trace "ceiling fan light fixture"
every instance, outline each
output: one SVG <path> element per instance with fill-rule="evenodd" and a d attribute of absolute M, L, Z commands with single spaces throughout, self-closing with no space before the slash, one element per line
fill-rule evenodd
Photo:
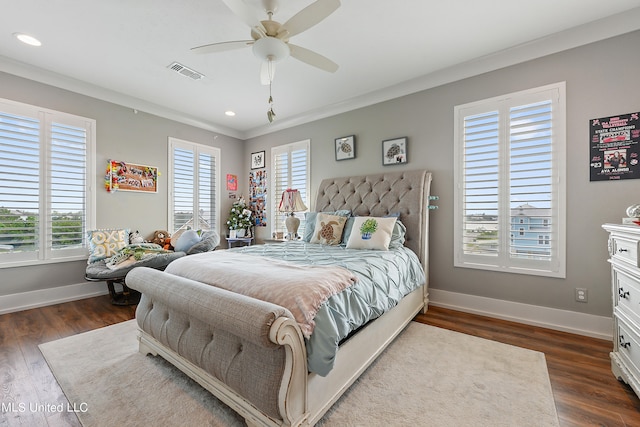
<path fill-rule="evenodd" d="M 264 37 L 255 41 L 253 45 L 253 51 L 254 55 L 263 61 L 279 62 L 290 56 L 290 49 L 285 42 L 274 37 Z"/>

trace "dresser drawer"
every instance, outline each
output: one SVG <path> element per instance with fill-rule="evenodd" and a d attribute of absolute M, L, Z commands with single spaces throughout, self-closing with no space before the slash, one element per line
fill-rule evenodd
<path fill-rule="evenodd" d="M 617 306 L 621 310 L 640 321 L 640 278 L 629 272 L 623 271 L 614 265 L 612 270 L 613 282 L 614 287 L 613 292 L 614 306 Z"/>
<path fill-rule="evenodd" d="M 637 240 L 626 239 L 619 236 L 611 236 L 610 239 L 611 255 L 613 259 L 628 263 L 636 267 L 640 267 L 638 256 L 638 249 L 639 241 Z"/>
<path fill-rule="evenodd" d="M 631 365 L 627 367 L 633 371 L 634 376 L 637 376 L 640 372 L 640 340 L 637 334 L 630 332 L 633 330 L 623 319 L 618 318 L 617 325 L 618 323 L 617 351 L 624 361 Z"/>

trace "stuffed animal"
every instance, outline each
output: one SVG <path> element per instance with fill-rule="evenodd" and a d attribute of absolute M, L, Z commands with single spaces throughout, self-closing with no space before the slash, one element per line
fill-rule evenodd
<path fill-rule="evenodd" d="M 130 233 L 129 238 L 130 244 L 135 244 L 144 243 L 144 239 L 137 229 L 135 232 Z"/>
<path fill-rule="evenodd" d="M 153 237 L 152 242 L 153 243 L 157 244 L 166 249 L 167 249 L 171 242 L 170 235 L 167 231 L 161 230 L 156 230 L 154 233 Z"/>

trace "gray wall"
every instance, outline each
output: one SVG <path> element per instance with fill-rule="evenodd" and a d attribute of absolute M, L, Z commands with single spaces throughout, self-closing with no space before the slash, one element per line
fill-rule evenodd
<path fill-rule="evenodd" d="M 372 106 L 249 140 L 244 144 L 235 139 L 213 133 L 143 113 L 134 114 L 130 109 L 6 74 L 0 73 L 0 97 L 28 103 L 97 119 L 97 185 L 102 186 L 102 172 L 109 157 L 158 166 L 161 173 L 158 194 L 119 193 L 107 194 L 103 189 L 98 191 L 98 227 L 118 227 L 124 225 L 147 232 L 167 227 L 166 175 L 167 157 L 167 137 L 171 136 L 221 148 L 223 161 L 222 178 L 227 173 L 238 174 L 240 182 L 239 193 L 247 194 L 249 153 L 288 143 L 311 138 L 311 188 L 316 187 L 322 178 L 393 170 L 426 168 L 434 173 L 433 194 L 440 195 L 439 210 L 432 213 L 430 251 L 430 284 L 432 288 L 611 317 L 611 298 L 606 233 L 600 228 L 603 222 L 619 222 L 627 206 L 640 201 L 640 181 L 589 182 L 589 119 L 640 110 L 636 88 L 640 57 L 634 54 L 640 42 L 640 31 L 481 75 Z M 457 105 L 560 81 L 567 81 L 567 205 L 567 279 L 557 279 L 457 268 L 453 268 L 453 107 Z M 84 262 L 0 269 L 1 295 L 83 282 Z M 407 165 L 382 167 L 381 162 L 381 140 L 401 136 L 409 137 L 409 161 Z M 357 159 L 335 162 L 333 149 L 335 137 L 356 134 Z M 589 303 L 574 303 L 574 287 L 586 287 L 589 291 Z M 225 220 L 230 203 L 223 192 L 220 220 Z M 266 237 L 269 230 L 259 229 L 259 237 Z"/>
<path fill-rule="evenodd" d="M 607 222 L 620 222 L 628 205 L 640 202 L 640 180 L 589 182 L 589 119 L 639 111 L 640 103 L 635 93 L 640 59 L 635 53 L 640 42 L 640 31 L 470 78 L 343 114 L 249 140 L 245 152 L 266 150 L 275 145 L 311 138 L 311 188 L 315 188 L 323 178 L 393 170 L 426 168 L 434 173 L 432 193 L 440 196 L 439 210 L 432 212 L 430 247 L 430 286 L 437 289 L 611 317 L 611 290 L 607 257 L 607 235 L 600 225 Z M 567 278 L 560 279 L 458 268 L 453 268 L 453 110 L 456 105 L 544 85 L 566 80 L 567 97 Z M 381 166 L 381 140 L 407 135 L 409 163 L 401 166 Z M 335 162 L 333 149 L 335 137 L 356 134 L 357 157 L 353 160 Z M 575 287 L 588 288 L 589 302 L 585 304 L 573 301 Z"/>
<path fill-rule="evenodd" d="M 96 228 L 126 227 L 139 231 L 147 237 L 158 229 L 168 229 L 167 190 L 168 136 L 220 148 L 222 164 L 221 177 L 223 190 L 226 173 L 233 173 L 243 178 L 244 146 L 240 140 L 148 114 L 141 111 L 136 114 L 132 109 L 32 81 L 0 72 L 0 98 L 3 98 L 91 118 L 96 120 L 96 169 L 97 207 Z M 0 269 L 0 296 L 84 282 L 85 261 Z M 153 194 L 130 192 L 107 193 L 104 188 L 103 179 L 108 159 L 114 159 L 158 167 L 160 175 L 158 179 L 158 193 Z M 223 191 L 221 198 L 222 205 L 221 234 L 226 233 L 222 222 L 232 203 Z M 239 179 L 239 192 L 246 192 L 245 180 Z"/>

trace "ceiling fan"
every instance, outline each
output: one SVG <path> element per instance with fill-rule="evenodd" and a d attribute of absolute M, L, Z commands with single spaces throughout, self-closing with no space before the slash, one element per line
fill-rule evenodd
<path fill-rule="evenodd" d="M 228 7 L 251 28 L 251 39 L 214 43 L 191 48 L 193 52 L 204 54 L 224 51 L 252 46 L 254 55 L 262 60 L 261 79 L 262 84 L 267 85 L 273 81 L 275 70 L 275 63 L 283 60 L 290 56 L 310 65 L 331 73 L 337 71 L 338 65 L 329 59 L 317 53 L 302 47 L 289 43 L 290 38 L 314 26 L 326 18 L 340 6 L 340 0 L 317 0 L 296 14 L 283 24 L 276 22 L 272 18 L 278 7 L 278 0 L 260 0 L 269 19 L 260 21 L 256 16 L 255 11 L 242 0 L 222 0 Z"/>

